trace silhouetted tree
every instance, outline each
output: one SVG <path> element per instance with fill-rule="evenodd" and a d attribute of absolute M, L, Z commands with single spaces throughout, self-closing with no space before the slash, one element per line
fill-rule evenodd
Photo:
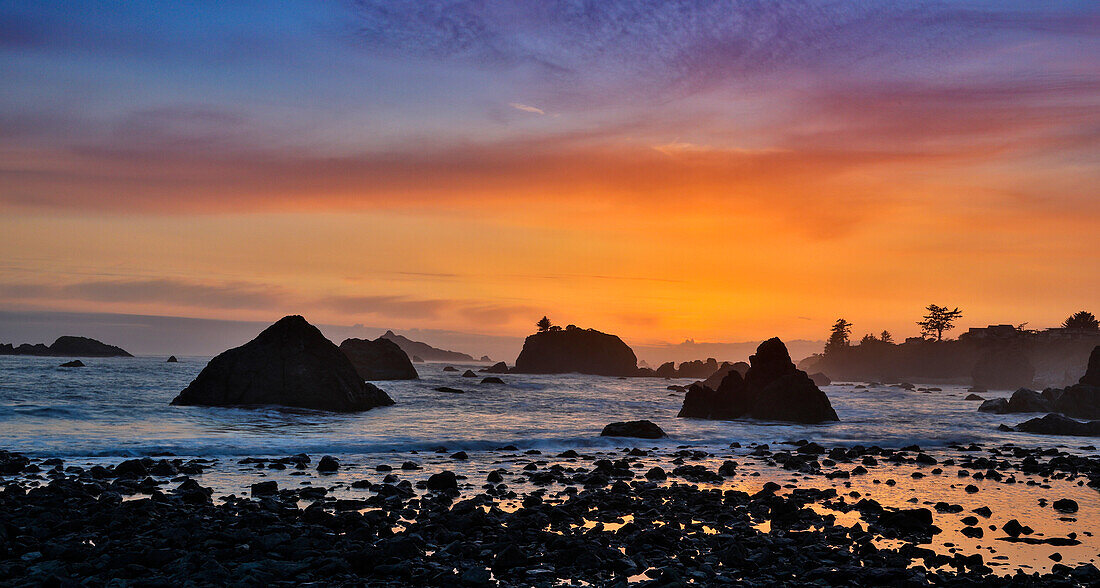
<path fill-rule="evenodd" d="M 873 344 L 879 341 L 873 334 L 865 334 L 862 338 L 860 343 L 861 345 L 868 344 Z"/>
<path fill-rule="evenodd" d="M 551 321 L 549 320 L 547 316 L 543 316 L 536 324 L 538 332 L 545 332 L 550 330 L 552 325 Z"/>
<path fill-rule="evenodd" d="M 824 352 L 827 355 L 849 346 L 849 337 L 851 330 L 852 324 L 842 318 L 836 321 L 831 329 L 831 333 L 825 345 Z"/>
<path fill-rule="evenodd" d="M 1100 330 L 1100 321 L 1090 312 L 1082 310 L 1072 315 L 1065 320 L 1062 325 L 1063 328 L 1072 329 L 1091 330 L 1093 331 Z"/>
<path fill-rule="evenodd" d="M 943 332 L 954 328 L 954 321 L 962 316 L 961 312 L 957 307 L 951 311 L 946 307 L 941 307 L 931 303 L 927 308 L 928 314 L 924 316 L 924 320 L 915 323 L 921 327 L 922 334 L 930 336 L 935 335 L 937 341 L 941 341 Z"/>
<path fill-rule="evenodd" d="M 881 332 L 880 341 L 884 343 L 893 344 L 894 342 L 892 335 L 889 331 L 885 330 Z"/>

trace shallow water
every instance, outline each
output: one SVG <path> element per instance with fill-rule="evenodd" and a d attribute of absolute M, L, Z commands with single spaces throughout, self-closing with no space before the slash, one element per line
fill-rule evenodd
<path fill-rule="evenodd" d="M 574 375 L 547 376 L 504 375 L 507 385 L 480 385 L 480 380 L 442 371 L 444 364 L 419 364 L 422 380 L 377 382 L 398 404 L 357 414 L 335 414 L 303 410 L 172 407 L 167 403 L 198 374 L 209 358 L 184 357 L 172 365 L 160 357 L 85 359 L 85 368 L 60 368 L 63 358 L 0 357 L 0 447 L 39 456 L 129 456 L 168 452 L 183 456 L 276 455 L 298 453 L 364 454 L 445 446 L 453 450 L 491 449 L 507 445 L 547 449 L 614 447 L 622 442 L 598 436 L 604 425 L 617 420 L 649 419 L 659 424 L 670 436 L 653 444 L 725 447 L 734 441 L 741 443 L 809 439 L 827 446 L 860 444 L 899 447 L 911 444 L 931 447 L 970 442 L 1077 448 L 1090 440 L 998 432 L 999 423 L 1015 424 L 1034 415 L 995 415 L 976 412 L 978 402 L 964 401 L 965 387 L 943 385 L 940 392 L 920 392 L 885 386 L 862 389 L 843 384 L 824 387 L 842 422 L 810 426 L 739 421 L 725 422 L 675 418 L 684 394 L 665 389 L 668 384 L 688 384 L 691 380 L 627 379 Z M 438 385 L 466 389 L 465 395 L 433 391 Z M 984 397 L 1008 396 L 1009 391 L 998 391 Z"/>

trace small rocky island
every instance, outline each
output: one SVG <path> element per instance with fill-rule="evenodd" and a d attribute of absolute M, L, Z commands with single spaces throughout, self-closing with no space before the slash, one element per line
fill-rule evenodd
<path fill-rule="evenodd" d="M 75 336 L 61 336 L 51 345 L 24 343 L 17 346 L 10 344 L 0 344 L 0 355 L 18 355 L 48 357 L 133 357 L 130 353 L 119 347 L 107 344 L 91 338 Z"/>
<path fill-rule="evenodd" d="M 554 327 L 528 336 L 512 370 L 515 373 L 544 374 L 575 373 L 608 376 L 638 376 L 637 359 L 632 349 L 617 336 L 590 329 L 584 329 L 571 325 L 564 329 Z"/>
<path fill-rule="evenodd" d="M 816 423 L 839 420 L 828 398 L 805 372 L 796 368 L 784 343 L 778 337 L 762 342 L 750 359 L 750 366 L 743 377 L 737 370 L 730 370 L 716 390 L 694 383 L 687 391 L 679 417 L 725 420 L 747 417 L 764 420 L 810 423 Z"/>
<path fill-rule="evenodd" d="M 194 380 L 172 401 L 172 405 L 231 406 L 272 405 L 342 412 L 362 411 L 395 403 L 383 390 L 363 381 L 346 355 L 316 328 L 300 316 L 292 315 L 279 320 L 243 346 L 228 350 L 213 358 Z"/>
<path fill-rule="evenodd" d="M 387 380 L 403 380 L 418 379 L 418 374 L 409 357 L 398 344 L 387 338 L 380 337 L 374 340 L 350 338 L 345 340 L 340 344 L 339 348 L 351 361 L 361 378 L 368 381 Z"/>

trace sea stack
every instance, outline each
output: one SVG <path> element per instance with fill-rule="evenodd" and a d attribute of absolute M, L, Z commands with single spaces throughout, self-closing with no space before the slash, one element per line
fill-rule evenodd
<path fill-rule="evenodd" d="M 383 380 L 403 380 L 418 379 L 418 374 L 409 357 L 394 341 L 381 337 L 371 340 L 350 338 L 345 340 L 340 344 L 339 348 L 350 360 L 362 379 L 370 381 Z"/>
<path fill-rule="evenodd" d="M 776 337 L 760 343 L 755 355 L 750 357 L 750 366 L 744 377 L 735 370 L 729 372 L 716 390 L 697 384 L 688 389 L 679 417 L 713 419 L 731 419 L 745 417 L 766 420 L 807 423 L 816 423 L 839 420 L 826 394 L 822 392 L 808 375 L 795 367 L 783 342 Z"/>
<path fill-rule="evenodd" d="M 348 358 L 315 327 L 300 316 L 294 315 L 279 320 L 243 346 L 228 350 L 213 358 L 193 382 L 172 401 L 173 405 L 232 406 L 273 405 L 343 412 L 361 411 L 393 404 L 393 400 L 383 391 L 363 381 Z"/>
<path fill-rule="evenodd" d="M 553 329 L 536 333 L 527 337 L 513 369 L 513 373 L 545 374 L 574 373 L 609 376 L 634 376 L 638 374 L 637 359 L 632 349 L 617 336 L 590 329 L 582 329 L 571 326 L 565 329 Z"/>

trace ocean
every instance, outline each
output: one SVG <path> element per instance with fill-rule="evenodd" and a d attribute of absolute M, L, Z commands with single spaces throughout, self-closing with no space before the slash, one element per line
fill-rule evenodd
<path fill-rule="evenodd" d="M 828 446 L 857 445 L 942 447 L 954 443 L 1016 443 L 1027 447 L 1068 445 L 1070 451 L 1087 440 L 997 431 L 998 423 L 1015 424 L 1035 415 L 996 415 L 977 412 L 977 402 L 965 401 L 966 388 L 952 385 L 930 392 L 883 386 L 864 388 L 842 383 L 824 387 L 841 420 L 837 423 L 800 425 L 739 421 L 709 421 L 675 418 L 684 394 L 666 389 L 669 384 L 687 385 L 691 381 L 650 378 L 623 379 L 580 375 L 503 375 L 506 385 L 480 385 L 480 378 L 461 378 L 461 370 L 483 366 L 455 364 L 459 373 L 443 372 L 444 364 L 417 364 L 421 380 L 377 382 L 397 404 L 351 415 L 278 408 L 250 409 L 170 406 L 169 401 L 193 379 L 209 360 L 204 357 L 180 357 L 178 363 L 165 363 L 165 357 L 85 359 L 85 368 L 59 368 L 66 358 L 0 357 L 0 448 L 43 457 L 114 457 L 168 454 L 199 457 L 216 457 L 318 453 L 361 455 L 398 451 L 446 449 L 474 451 L 513 445 L 521 449 L 551 450 L 622 447 L 624 440 L 599 437 L 601 429 L 612 421 L 648 419 L 660 425 L 670 437 L 644 443 L 651 446 L 727 447 L 732 443 L 769 443 L 805 439 Z M 438 385 L 465 389 L 464 395 L 433 391 Z M 1008 390 L 981 394 L 987 398 L 1010 395 Z"/>

